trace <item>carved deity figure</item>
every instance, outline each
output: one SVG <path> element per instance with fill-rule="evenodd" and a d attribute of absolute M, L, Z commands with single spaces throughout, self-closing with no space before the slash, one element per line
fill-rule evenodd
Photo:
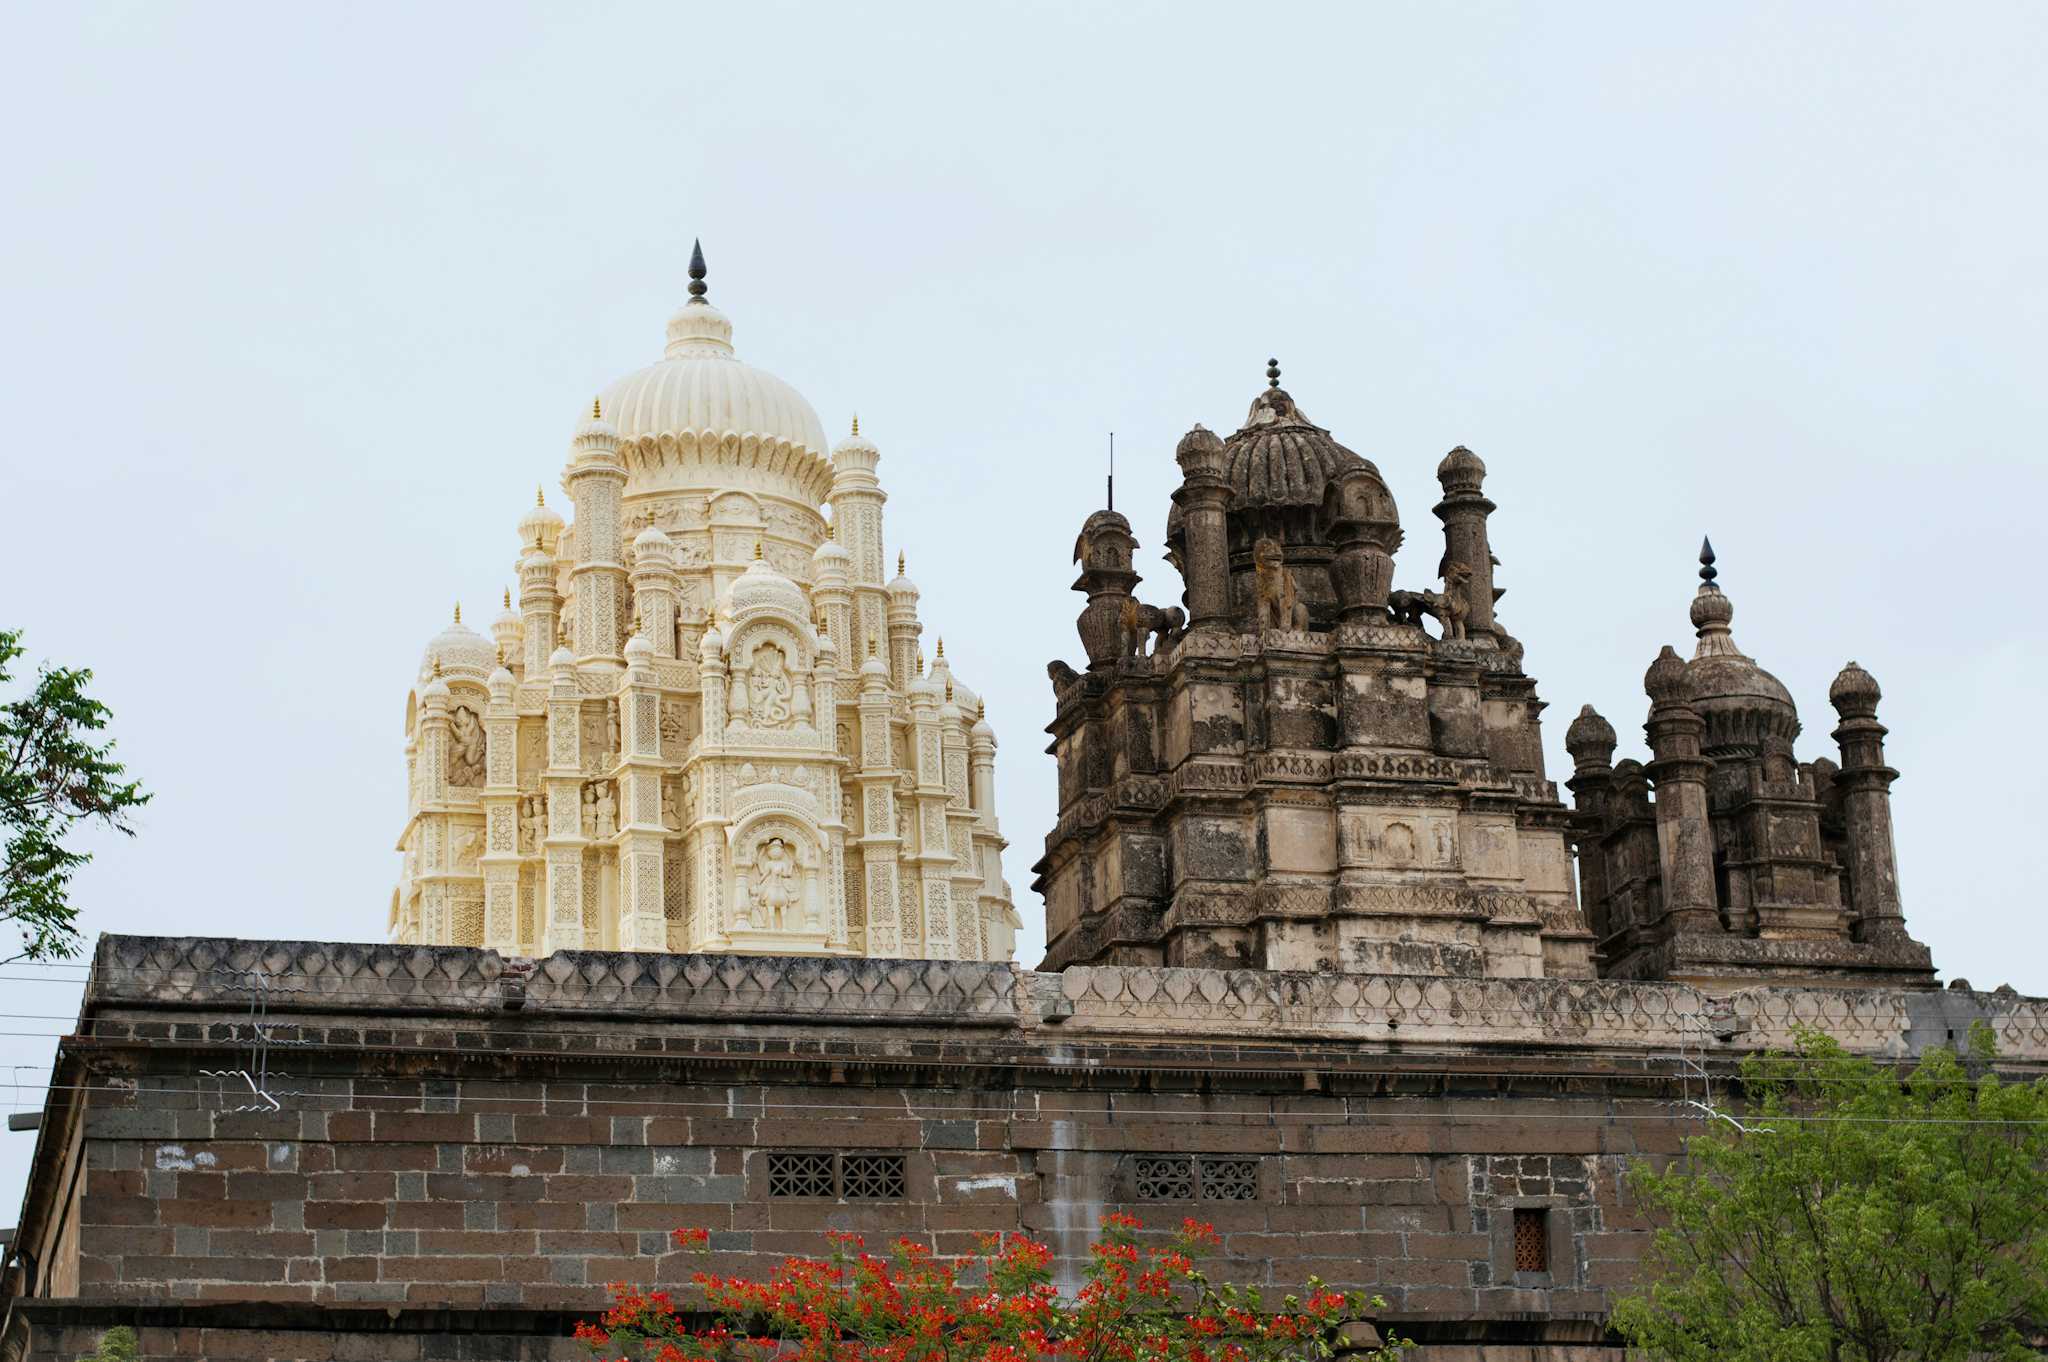
<path fill-rule="evenodd" d="M 454 871 L 458 873 L 474 872 L 477 867 L 481 844 L 481 830 L 464 827 L 457 831 L 454 837 Z"/>
<path fill-rule="evenodd" d="M 677 807 L 675 786 L 667 780 L 661 783 L 661 818 L 664 826 L 671 829 L 680 829 L 681 825 Z"/>
<path fill-rule="evenodd" d="M 1254 545 L 1256 604 L 1255 622 L 1260 629 L 1306 630 L 1309 626 L 1308 608 L 1299 598 L 1295 582 L 1285 563 L 1281 544 L 1269 537 L 1261 537 Z"/>
<path fill-rule="evenodd" d="M 447 768 L 448 783 L 455 787 L 481 787 L 485 782 L 486 737 L 484 728 L 475 711 L 466 706 L 457 706 L 450 715 L 450 741 Z"/>
<path fill-rule="evenodd" d="M 768 728 L 784 728 L 794 720 L 794 710 L 791 678 L 785 667 L 782 649 L 772 644 L 763 644 L 755 650 L 751 664 L 748 691 L 753 708 L 752 715 L 757 726 Z"/>
<path fill-rule="evenodd" d="M 793 851 L 788 843 L 779 837 L 768 840 L 760 849 L 753 895 L 755 925 L 781 931 L 789 924 L 789 913 L 797 904 L 797 869 Z"/>
<path fill-rule="evenodd" d="M 600 838 L 610 837 L 616 832 L 615 803 L 612 782 L 602 781 L 596 784 L 595 813 L 596 836 Z"/>
<path fill-rule="evenodd" d="M 606 751 L 613 753 L 621 753 L 621 731 L 619 702 L 615 697 L 606 701 L 607 745 Z"/>
<path fill-rule="evenodd" d="M 594 785 L 586 785 L 583 788 L 581 803 L 581 821 L 583 836 L 590 838 L 597 836 L 597 793 Z"/>
<path fill-rule="evenodd" d="M 1447 561 L 1442 570 L 1445 589 L 1438 603 L 1438 615 L 1442 628 L 1442 637 L 1447 640 L 1466 638 L 1466 621 L 1469 614 L 1469 594 L 1470 568 L 1461 562 Z"/>
<path fill-rule="evenodd" d="M 544 800 L 540 795 L 525 796 L 521 801 L 520 828 L 520 849 L 524 854 L 537 852 L 545 836 Z"/>

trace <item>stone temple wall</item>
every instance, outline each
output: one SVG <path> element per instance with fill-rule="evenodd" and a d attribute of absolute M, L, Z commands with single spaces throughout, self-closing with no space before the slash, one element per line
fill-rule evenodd
<path fill-rule="evenodd" d="M 1681 1054 L 1715 1072 L 1811 1023 L 1863 1053 L 1900 1060 L 1986 1019 L 2016 1070 L 2048 1071 L 2048 1002 L 1968 993 L 1757 990 L 1716 1001 L 1681 986 L 1098 968 L 1041 976 L 1003 965 L 577 953 L 527 964 L 473 949 L 105 937 L 77 1035 L 65 1042 L 23 1218 L 4 1357 L 75 1358 L 111 1323 L 140 1325 L 149 1357 L 579 1357 L 569 1327 L 603 1307 L 606 1281 L 684 1286 L 694 1270 L 763 1273 L 784 1255 L 817 1251 L 828 1227 L 964 1251 L 981 1232 L 1023 1229 L 1051 1240 L 1071 1281 L 1100 1214 L 1124 1210 L 1162 1227 L 1196 1215 L 1225 1235 L 1214 1271 L 1232 1279 L 1296 1285 L 1310 1273 L 1387 1297 L 1381 1323 L 1428 1342 L 1420 1359 L 1620 1357 L 1603 1338 L 1609 1291 L 1632 1275 L 1646 1232 L 1624 1182 L 1632 1159 L 1670 1157 L 1696 1123 L 1677 1075 Z M 710 1258 L 670 1251 L 670 1229 L 710 1229 Z"/>

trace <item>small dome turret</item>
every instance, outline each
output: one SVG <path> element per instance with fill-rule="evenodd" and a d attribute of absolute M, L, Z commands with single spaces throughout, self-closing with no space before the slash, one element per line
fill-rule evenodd
<path fill-rule="evenodd" d="M 894 604 L 906 599 L 914 601 L 919 597 L 920 593 L 914 582 L 907 575 L 905 553 L 899 552 L 897 563 L 897 576 L 888 583 L 886 588 Z"/>
<path fill-rule="evenodd" d="M 1565 736 L 1566 749 L 1578 764 L 1585 765 L 1590 759 L 1602 764 L 1610 762 L 1618 741 L 1616 732 L 1612 725 L 1587 704 L 1581 710 L 1568 727 Z"/>
<path fill-rule="evenodd" d="M 1788 752 L 1801 727 L 1789 689 L 1737 647 L 1730 631 L 1734 605 L 1716 584 L 1715 555 L 1710 542 L 1703 540 L 1699 562 L 1701 583 L 1689 611 L 1699 636 L 1693 659 L 1685 666 L 1690 705 L 1707 724 L 1704 751 L 1711 756 L 1736 753 Z"/>
<path fill-rule="evenodd" d="M 762 547 L 756 543 L 754 561 L 727 589 L 726 612 L 731 619 L 762 610 L 773 610 L 807 620 L 809 614 L 804 594 L 797 584 L 770 566 L 762 556 Z"/>
<path fill-rule="evenodd" d="M 1446 492 L 1478 491 L 1486 474 L 1486 467 L 1482 460 L 1468 448 L 1461 445 L 1452 449 L 1439 464 L 1435 475 Z"/>
<path fill-rule="evenodd" d="M 437 662 L 449 674 L 470 676 L 479 681 L 485 679 L 496 664 L 496 645 L 462 624 L 459 604 L 455 607 L 452 623 L 431 639 L 423 652 L 421 668 L 423 674 L 430 673 Z"/>
<path fill-rule="evenodd" d="M 1845 666 L 1832 683 L 1828 695 L 1831 704 L 1842 718 L 1874 718 L 1882 693 L 1874 677 L 1852 660 Z"/>
<path fill-rule="evenodd" d="M 530 550 L 537 545 L 544 554 L 553 555 L 567 526 L 564 518 L 546 505 L 544 491 L 537 486 L 535 505 L 521 519 L 518 525 L 519 541 Z"/>

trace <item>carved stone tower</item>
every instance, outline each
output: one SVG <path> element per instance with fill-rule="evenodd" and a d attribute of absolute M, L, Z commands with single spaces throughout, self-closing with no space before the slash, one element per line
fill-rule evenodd
<path fill-rule="evenodd" d="M 1600 945 L 1603 973 L 1633 979 L 1672 978 L 1709 986 L 1767 978 L 1788 983 L 1882 982 L 1896 986 L 1932 986 L 1928 949 L 1906 934 L 1898 890 L 1888 790 L 1897 773 L 1884 764 L 1876 681 L 1852 662 L 1836 679 L 1829 695 L 1842 720 L 1835 734 L 1843 761 L 1798 762 L 1792 748 L 1801 726 L 1787 687 L 1737 648 L 1731 633 L 1734 605 L 1717 584 L 1712 546 L 1702 545 L 1700 583 L 1690 611 L 1698 642 L 1689 662 L 1666 646 L 1644 677 L 1651 703 L 1645 730 L 1654 760 L 1613 764 L 1615 730 L 1587 706 L 1569 730 L 1582 894 Z"/>
<path fill-rule="evenodd" d="M 944 664 L 920 678 L 918 591 L 905 574 L 883 586 L 880 452 L 858 430 L 829 452 L 815 412 L 792 387 L 736 358 L 730 321 L 707 302 L 702 252 L 693 255 L 689 301 L 669 320 L 664 358 L 611 386 L 577 424 L 563 481 L 576 515 L 569 526 L 540 499 L 519 523 L 519 612 L 501 615 L 488 642 L 456 621 L 429 643 L 406 715 L 410 801 L 389 925 L 397 940 L 535 954 L 566 948 L 1010 959 L 1018 921 L 999 867 L 1003 841 L 993 806 L 994 739 L 975 698 Z"/>
<path fill-rule="evenodd" d="M 1393 563 L 1403 537 L 1393 499 L 1376 469 L 1307 419 L 1268 364 L 1268 384 L 1227 441 L 1197 425 L 1175 451 L 1183 476 L 1166 521 L 1166 558 L 1183 574 L 1185 610 L 1140 602 L 1131 525 L 1113 510 L 1090 515 L 1075 546 L 1086 673 L 1053 662 L 1060 815 L 1035 871 L 1048 908 L 1048 966 L 1143 963 L 1498 977 L 1590 977 L 1592 944 L 1576 906 L 1565 847 L 1567 814 L 1544 775 L 1534 683 L 1521 672 L 1521 648 L 1494 622 L 1482 463 L 1462 448 L 1443 461 L 1443 591 L 1393 591 Z"/>

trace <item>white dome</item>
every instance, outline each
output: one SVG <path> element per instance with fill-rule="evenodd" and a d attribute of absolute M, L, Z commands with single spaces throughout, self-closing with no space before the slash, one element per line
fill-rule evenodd
<path fill-rule="evenodd" d="M 732 618 L 757 611 L 771 609 L 800 620 L 808 619 L 805 596 L 798 585 L 757 557 L 741 575 L 732 582 L 727 592 L 727 614 Z"/>
<path fill-rule="evenodd" d="M 479 679 L 486 677 L 497 665 L 497 646 L 461 623 L 458 618 L 430 641 L 422 656 L 421 674 L 431 674 L 437 661 L 449 673 L 472 675 Z"/>
<path fill-rule="evenodd" d="M 786 463 L 793 452 L 803 481 L 806 498 L 815 504 L 829 485 L 829 446 L 815 410 L 798 391 L 774 375 L 737 360 L 731 341 L 731 323 L 716 309 L 698 297 L 679 310 L 668 324 L 669 340 L 662 360 L 616 381 L 602 396 L 603 410 L 624 444 L 659 438 L 690 445 L 738 441 L 751 446 L 746 452 L 762 462 Z M 663 461 L 650 468 L 629 456 L 629 494 L 708 482 L 678 475 L 694 461 Z"/>

